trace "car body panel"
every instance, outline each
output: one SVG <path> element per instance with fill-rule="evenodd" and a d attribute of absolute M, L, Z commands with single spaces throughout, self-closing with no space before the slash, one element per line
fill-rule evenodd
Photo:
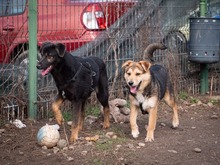
<path fill-rule="evenodd" d="M 104 29 L 95 30 L 87 29 L 82 23 L 82 14 L 88 5 L 96 4 L 100 5 L 104 13 L 106 24 L 106 29 L 110 26 L 119 18 L 130 8 L 134 5 L 135 0 L 113 0 L 107 1 L 89 0 L 91 1 L 85 0 L 76 1 L 74 0 L 38 0 L 37 13 L 38 11 L 37 20 L 37 34 L 38 46 L 40 46 L 43 42 L 47 41 L 60 42 L 65 44 L 68 51 L 73 51 L 80 47 L 86 43 L 94 40 Z M 18 14 L 9 14 L 4 17 L 4 13 L 0 15 L 0 35 L 1 39 L 0 46 L 0 63 L 9 63 L 13 58 L 18 56 L 21 52 L 26 50 L 28 43 L 28 0 L 9 0 L 15 2 L 23 2 L 19 5 L 23 7 Z M 4 4 L 6 2 L 4 0 L 0 0 L 0 3 Z M 17 13 L 19 6 L 16 10 Z"/>

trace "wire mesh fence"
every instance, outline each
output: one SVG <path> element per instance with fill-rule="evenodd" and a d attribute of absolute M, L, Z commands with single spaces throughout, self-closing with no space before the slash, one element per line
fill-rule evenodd
<path fill-rule="evenodd" d="M 188 61 L 189 25 L 189 17 L 199 17 L 199 0 L 187 0 L 183 1 L 179 0 L 111 0 L 107 1 L 103 0 L 44 0 L 38 0 L 38 19 L 37 26 L 38 30 L 37 35 L 38 47 L 44 42 L 48 41 L 55 42 L 60 42 L 65 44 L 67 50 L 71 52 L 74 56 L 96 56 L 100 57 L 105 61 L 108 73 L 109 83 L 110 99 L 118 97 L 125 98 L 127 93 L 124 86 L 123 73 L 121 69 L 121 64 L 127 60 L 142 60 L 144 49 L 151 43 L 162 42 L 169 48 L 164 51 L 159 50 L 155 52 L 154 59 L 155 63 L 159 63 L 166 66 L 169 71 L 177 93 L 184 91 L 193 94 L 200 94 L 200 79 L 199 75 L 200 71 L 199 64 L 195 64 Z M 27 71 L 28 60 L 32 55 L 28 54 L 28 0 L 10 0 L 8 1 L 0 0 L 0 31 L 1 35 L 0 50 L 0 61 L 1 65 L 0 72 L 1 76 L 0 81 L 0 117 L 5 120 L 9 120 L 20 117 L 21 118 L 27 117 L 28 91 L 28 69 Z M 38 70 L 38 98 L 37 102 L 38 108 L 37 119 L 46 118 L 50 116 L 51 103 L 57 93 L 54 81 L 50 75 L 42 77 Z M 209 64 L 209 92 L 212 94 L 220 94 L 220 63 Z M 208 15 L 211 17 L 217 15 L 220 9 L 220 3 L 217 1 L 210 1 L 209 6 Z M 67 102 L 63 108 L 69 106 Z M 94 101 L 92 95 L 90 102 Z"/>

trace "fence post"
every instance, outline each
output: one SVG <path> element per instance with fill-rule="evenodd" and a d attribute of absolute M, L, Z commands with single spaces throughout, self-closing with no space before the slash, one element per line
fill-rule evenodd
<path fill-rule="evenodd" d="M 200 72 L 201 70 L 200 75 L 201 73 L 200 78 L 200 92 L 201 94 L 205 94 L 208 90 L 208 64 L 200 64 Z M 205 17 L 207 12 L 207 0 L 200 0 L 200 17 Z"/>
<path fill-rule="evenodd" d="M 29 96 L 29 107 L 28 111 L 29 119 L 36 119 L 37 105 L 36 103 L 37 99 L 37 70 L 36 66 L 37 62 L 37 0 L 30 0 L 29 2 L 28 0 L 29 6 L 28 24 L 29 40 L 29 64 L 28 68 L 29 72 L 29 86 L 28 90 Z"/>

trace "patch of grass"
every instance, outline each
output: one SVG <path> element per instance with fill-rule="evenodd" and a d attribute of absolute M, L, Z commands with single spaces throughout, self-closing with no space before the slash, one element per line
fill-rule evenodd
<path fill-rule="evenodd" d="M 119 128 L 114 127 L 112 126 L 110 130 L 107 131 L 108 132 L 114 132 L 117 136 L 117 138 L 116 139 L 110 138 L 108 138 L 104 135 L 106 135 L 106 131 L 105 131 L 101 130 L 97 130 L 93 132 L 95 135 L 99 135 L 100 139 L 96 142 L 96 149 L 100 151 L 100 152 L 104 151 L 108 151 L 114 148 L 117 144 L 121 144 L 125 143 L 128 139 L 125 136 L 124 131 Z"/>
<path fill-rule="evenodd" d="M 210 99 L 209 102 L 210 102 L 214 105 L 218 105 L 218 103 L 219 101 L 215 99 Z"/>
<path fill-rule="evenodd" d="M 121 138 L 125 138 L 125 135 L 122 129 L 115 127 L 113 127 L 111 128 L 113 132 L 114 132 Z"/>
<path fill-rule="evenodd" d="M 127 140 L 125 138 L 121 138 L 119 137 L 115 139 L 108 139 L 105 143 L 101 143 L 97 142 L 96 144 L 96 148 L 100 151 L 106 151 L 111 150 L 116 146 L 114 145 L 121 144 Z"/>
<path fill-rule="evenodd" d="M 88 163 L 95 165 L 103 165 L 103 163 L 101 159 L 94 158 Z"/>
<path fill-rule="evenodd" d="M 65 121 L 71 121 L 72 119 L 72 113 L 68 111 L 64 112 L 62 114 Z"/>
<path fill-rule="evenodd" d="M 178 98 L 179 96 L 179 99 L 187 101 L 185 100 L 187 100 L 191 103 L 197 103 L 199 100 L 196 98 L 188 95 L 190 94 L 186 93 L 188 92 L 182 91 L 180 92 Z"/>
<path fill-rule="evenodd" d="M 197 103 L 198 101 L 198 99 L 191 96 L 189 97 L 190 99 L 190 103 Z"/>
<path fill-rule="evenodd" d="M 99 105 L 92 105 L 90 104 L 86 106 L 85 110 L 85 114 L 86 116 L 91 115 L 97 117 L 101 114 L 100 107 Z"/>
<path fill-rule="evenodd" d="M 183 91 L 182 90 L 179 94 L 179 99 L 186 100 L 187 100 L 189 96 L 187 92 Z"/>

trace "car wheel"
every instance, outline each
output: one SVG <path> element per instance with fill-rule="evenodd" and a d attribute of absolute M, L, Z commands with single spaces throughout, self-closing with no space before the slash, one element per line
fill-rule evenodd
<path fill-rule="evenodd" d="M 167 36 L 166 35 L 164 43 L 167 45 L 169 51 L 175 53 L 183 53 L 187 51 L 187 46 L 186 48 L 187 42 L 185 35 L 178 31 L 171 31 L 173 32 L 169 32 Z"/>
<path fill-rule="evenodd" d="M 23 85 L 26 86 L 28 82 L 28 66 L 29 62 L 28 55 L 29 53 L 27 49 L 26 51 L 22 52 L 15 60 L 15 66 L 19 67 L 18 68 L 18 80 L 19 82 L 23 82 Z M 39 59 L 41 55 L 40 54 L 38 51 L 37 59 Z M 40 71 L 38 71 L 38 76 L 39 78 Z"/>

